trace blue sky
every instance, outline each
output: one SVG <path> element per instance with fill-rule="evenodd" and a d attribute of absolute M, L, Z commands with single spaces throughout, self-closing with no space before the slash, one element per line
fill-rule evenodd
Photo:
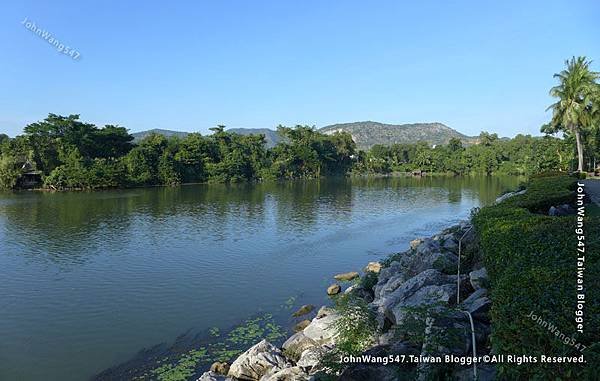
<path fill-rule="evenodd" d="M 117 123 L 134 131 L 156 128 L 206 132 L 211 125 L 224 124 L 230 127 L 270 127 L 300 124 L 323 126 L 331 123 L 368 120 L 395 123 L 439 121 L 472 136 L 485 129 L 507 137 L 520 133 L 539 134 L 539 126 L 550 117 L 545 109 L 552 101 L 547 92 L 554 83 L 552 74 L 562 69 L 564 60 L 574 55 L 584 55 L 596 60 L 593 67 L 600 71 L 600 1 L 378 1 L 214 1 L 187 2 L 65 1 L 44 2 L 22 1 L 0 6 L 0 132 L 17 135 L 27 123 L 43 119 L 48 113 L 81 114 L 82 119 L 100 125 Z M 21 24 L 27 18 L 82 54 L 78 61 L 65 56 Z"/>

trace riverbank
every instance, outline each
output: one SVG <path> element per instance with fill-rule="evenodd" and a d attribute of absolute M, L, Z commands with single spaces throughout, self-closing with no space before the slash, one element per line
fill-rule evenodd
<path fill-rule="evenodd" d="M 301 380 L 337 378 L 345 380 L 449 379 L 466 380 L 476 377 L 481 380 L 555 377 L 566 379 L 589 377 L 597 359 L 595 349 L 598 345 L 598 293 L 588 293 L 586 332 L 580 335 L 574 334 L 573 314 L 577 271 L 574 264 L 575 238 L 575 179 L 561 174 L 533 178 L 524 190 L 502 196 L 495 205 L 484 208 L 469 221 L 449 228 L 431 237 L 412 241 L 409 250 L 392 256 L 380 264 L 370 264 L 359 278 L 343 291 L 340 283 L 327 289 L 333 300 L 333 307 L 324 306 L 279 348 L 263 340 L 238 357 L 231 364 L 217 363 L 198 380 Z M 537 360 L 543 356 L 570 356 L 578 358 L 584 352 L 589 366 L 537 362 L 524 365 L 508 362 L 470 364 L 467 360 L 475 356 L 512 355 L 534 356 Z M 598 284 L 599 247 L 592 237 L 600 237 L 598 220 L 587 218 L 590 248 L 587 259 L 587 285 Z M 532 312 L 552 320 L 559 330 L 590 349 L 586 354 L 581 347 L 569 346 L 528 317 Z M 349 362 L 361 355 L 371 355 L 375 362 Z"/>

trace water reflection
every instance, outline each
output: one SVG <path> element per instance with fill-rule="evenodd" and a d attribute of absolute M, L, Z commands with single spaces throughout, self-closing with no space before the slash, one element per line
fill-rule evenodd
<path fill-rule="evenodd" d="M 425 235 L 467 216 L 471 208 L 491 202 L 501 193 L 518 185 L 520 179 L 491 177 L 437 178 L 366 178 L 223 185 L 194 185 L 171 188 L 153 188 L 83 193 L 56 193 L 28 192 L 0 194 L 0 275 L 4 281 L 0 293 L 0 379 L 85 379 L 127 359 L 144 347 L 149 348 L 161 342 L 171 342 L 184 331 L 200 332 L 214 326 L 226 329 L 260 311 L 273 312 L 292 295 L 299 295 L 298 304 L 317 304 L 326 300 L 323 291 L 334 273 L 359 269 L 367 262 L 403 249 L 414 236 Z"/>

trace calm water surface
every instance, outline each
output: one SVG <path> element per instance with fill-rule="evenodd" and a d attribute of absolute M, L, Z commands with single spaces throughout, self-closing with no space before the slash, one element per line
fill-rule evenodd
<path fill-rule="evenodd" d="M 365 264 L 406 248 L 410 239 L 430 234 L 468 216 L 471 208 L 492 202 L 499 194 L 518 185 L 518 178 L 472 177 L 466 178 L 426 178 L 348 179 L 245 185 L 203 185 L 81 193 L 57 193 L 25 192 L 0 195 L 0 380 L 85 380 L 110 367 L 128 360 L 142 349 L 161 343 L 172 343 L 181 333 L 198 332 L 213 327 L 228 328 L 260 311 L 275 312 L 293 296 L 297 305 L 326 303 L 325 290 L 335 273 L 360 270 Z M 288 328 L 293 323 L 278 316 L 280 323 Z"/>

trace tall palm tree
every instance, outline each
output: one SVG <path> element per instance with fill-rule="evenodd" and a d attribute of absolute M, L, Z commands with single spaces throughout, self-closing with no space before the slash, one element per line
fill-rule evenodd
<path fill-rule="evenodd" d="M 574 135 L 576 141 L 578 157 L 578 171 L 583 172 L 583 148 L 581 136 L 582 129 L 589 128 L 593 122 L 592 107 L 592 99 L 594 96 L 598 85 L 595 80 L 600 78 L 599 73 L 590 70 L 591 61 L 586 59 L 586 57 L 573 57 L 572 59 L 565 62 L 567 68 L 553 76 L 558 79 L 559 84 L 550 90 L 550 95 L 558 99 L 558 101 L 547 108 L 553 112 L 552 119 L 550 123 L 542 127 L 542 132 L 549 133 L 554 133 L 561 131 Z"/>

